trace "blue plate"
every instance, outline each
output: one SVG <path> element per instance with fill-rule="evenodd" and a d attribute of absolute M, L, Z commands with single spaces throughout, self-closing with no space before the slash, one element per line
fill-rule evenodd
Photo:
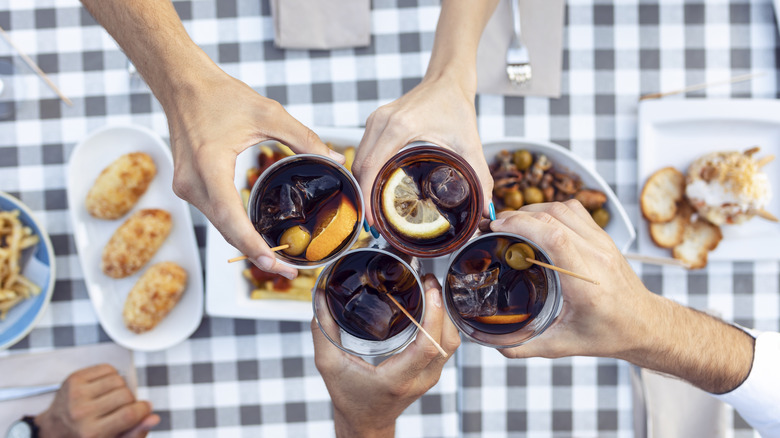
<path fill-rule="evenodd" d="M 23 225 L 30 227 L 39 238 L 39 243 L 34 247 L 33 254 L 28 264 L 34 263 L 37 269 L 34 281 L 42 288 L 41 292 L 37 295 L 18 304 L 8 312 L 5 319 L 0 322 L 0 350 L 8 348 L 25 337 L 37 323 L 45 311 L 51 298 L 53 290 L 55 276 L 55 259 L 52 245 L 48 235 L 45 230 L 35 218 L 30 210 L 18 199 L 0 190 L 0 211 L 20 210 L 20 219 Z"/>

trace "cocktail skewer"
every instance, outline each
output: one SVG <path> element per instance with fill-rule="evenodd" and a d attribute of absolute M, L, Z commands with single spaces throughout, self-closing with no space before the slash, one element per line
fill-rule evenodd
<path fill-rule="evenodd" d="M 762 218 L 773 222 L 779 222 L 778 218 L 771 213 L 763 209 L 756 211 L 757 215 Z"/>
<path fill-rule="evenodd" d="M 73 102 L 60 91 L 60 90 L 29 56 L 24 53 L 14 42 L 1 26 L 0 29 L 0 33 L 7 43 L 18 52 L 19 55 L 28 65 L 60 98 L 64 102 L 69 106 L 73 106 Z"/>
<path fill-rule="evenodd" d="M 768 155 L 760 159 L 756 160 L 756 165 L 759 169 L 771 162 L 775 159 L 775 155 Z"/>
<path fill-rule="evenodd" d="M 684 261 L 677 259 L 666 257 L 658 257 L 648 256 L 640 254 L 630 253 L 623 253 L 624 257 L 627 259 L 649 264 L 661 265 L 680 266 L 678 267 L 688 268 L 688 265 Z"/>
<path fill-rule="evenodd" d="M 645 100 L 661 98 L 666 96 L 700 90 L 703 89 L 714 86 L 740 82 L 750 80 L 765 74 L 765 72 L 758 72 L 760 73 L 747 74 L 736 76 L 729 79 L 693 85 L 680 89 L 672 91 L 648 94 L 641 96 L 639 100 Z"/>
<path fill-rule="evenodd" d="M 411 322 L 415 324 L 418 328 L 434 345 L 442 356 L 446 358 L 448 355 L 440 345 L 439 343 L 435 341 L 432 337 L 422 326 L 390 293 L 387 293 L 386 296 L 409 318 Z"/>
<path fill-rule="evenodd" d="M 289 248 L 289 244 L 285 244 L 270 248 L 271 251 L 274 252 L 281 250 L 283 250 Z M 228 263 L 231 263 L 247 259 L 249 257 L 245 255 L 241 256 L 235 257 L 228 260 Z"/>
<path fill-rule="evenodd" d="M 529 257 L 526 257 L 525 260 L 530 263 L 538 265 L 549 269 L 554 270 L 567 275 L 589 282 L 596 285 L 601 284 L 597 281 L 576 273 L 545 263 Z"/>

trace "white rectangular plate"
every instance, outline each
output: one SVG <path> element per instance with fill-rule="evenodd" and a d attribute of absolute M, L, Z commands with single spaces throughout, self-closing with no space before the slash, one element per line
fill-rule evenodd
<path fill-rule="evenodd" d="M 642 102 L 639 107 L 638 126 L 638 189 L 640 194 L 646 180 L 654 172 L 664 167 L 673 166 L 685 174 L 690 163 L 700 156 L 710 152 L 733 150 L 745 150 L 753 146 L 761 146 L 760 156 L 772 154 L 780 157 L 780 101 L 739 99 L 729 100 L 687 100 L 671 99 Z M 780 225 L 756 217 L 743 224 L 722 226 L 723 238 L 716 250 L 709 254 L 709 261 L 727 261 L 780 259 Z M 780 217 L 780 163 L 776 160 L 763 168 L 770 180 L 774 195 L 766 209 Z M 638 243 L 639 251 L 643 254 L 653 256 L 670 256 L 669 250 L 657 247 L 649 237 L 647 220 L 641 219 Z"/>
<path fill-rule="evenodd" d="M 89 295 L 102 327 L 115 342 L 129 349 L 147 351 L 166 349 L 188 338 L 199 326 L 203 313 L 203 284 L 200 258 L 188 204 L 174 195 L 172 190 L 173 162 L 169 148 L 152 130 L 138 126 L 109 126 L 94 132 L 78 144 L 72 153 L 68 165 L 68 201 L 75 242 Z M 146 266 L 133 275 L 123 279 L 116 279 L 106 276 L 101 269 L 102 250 L 117 228 L 135 212 L 146 208 L 161 208 L 171 213 L 173 225 L 170 235 Z M 157 166 L 157 174 L 148 189 L 131 212 L 116 221 L 93 218 L 86 210 L 84 203 L 89 190 L 102 170 L 121 156 L 131 152 L 145 152 L 151 156 Z M 187 286 L 179 303 L 154 329 L 142 334 L 136 334 L 128 330 L 123 323 L 122 312 L 127 294 L 149 266 L 161 261 L 173 261 L 186 269 L 188 276 Z"/>
<path fill-rule="evenodd" d="M 207 231 L 206 282 L 206 311 L 209 315 L 216 316 L 256 319 L 299 321 L 310 321 L 313 316 L 312 303 L 289 300 L 254 300 L 249 297 L 253 286 L 243 277 L 242 272 L 246 267 L 246 262 L 227 263 L 228 259 L 241 255 L 236 249 L 226 242 L 220 233 L 209 223 Z M 313 130 L 324 141 L 333 143 L 340 146 L 358 146 L 364 130 L 355 128 L 315 128 Z M 237 157 L 235 179 L 237 189 L 246 188 L 246 171 L 257 164 L 258 147 L 252 147 Z"/>

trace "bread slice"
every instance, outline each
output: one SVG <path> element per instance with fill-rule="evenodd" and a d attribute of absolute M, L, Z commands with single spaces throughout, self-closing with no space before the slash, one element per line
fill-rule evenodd
<path fill-rule="evenodd" d="M 643 216 L 650 222 L 667 222 L 671 220 L 675 217 L 677 210 L 677 204 L 683 197 L 685 190 L 685 177 L 681 172 L 672 167 L 666 167 L 656 172 L 649 177 L 644 186 L 640 198 L 640 204 Z"/>
<path fill-rule="evenodd" d="M 649 223 L 650 236 L 657 246 L 665 248 L 673 248 L 682 242 L 685 229 L 690 222 L 691 216 L 693 212 L 693 208 L 687 200 L 688 199 L 684 199 L 677 204 L 677 212 L 673 219 L 667 222 Z"/>
<path fill-rule="evenodd" d="M 707 263 L 707 256 L 709 251 L 714 250 L 722 239 L 722 234 L 720 228 L 701 218 L 699 218 L 688 225 L 685 229 L 682 242 L 673 248 L 673 257 L 686 263 L 690 269 L 700 269 L 705 267 Z"/>

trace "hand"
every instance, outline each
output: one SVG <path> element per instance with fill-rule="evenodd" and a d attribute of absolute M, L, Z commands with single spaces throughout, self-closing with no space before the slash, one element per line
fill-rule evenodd
<path fill-rule="evenodd" d="M 151 405 L 145 401 L 137 401 L 123 379 L 112 366 L 103 364 L 80 370 L 70 375 L 63 383 L 50 407 L 35 418 L 35 423 L 39 426 L 41 438 L 59 437 L 66 438 L 91 437 L 109 437 L 138 438 L 145 437 L 150 429 L 159 423 L 160 417 L 151 413 Z"/>
<path fill-rule="evenodd" d="M 316 365 L 324 380 L 332 399 L 334 410 L 334 421 L 338 437 L 362 436 L 393 436 L 396 418 L 411 404 L 436 384 L 440 377 L 444 364 L 460 344 L 460 338 L 457 330 L 442 308 L 441 288 L 434 277 L 429 275 L 425 279 L 427 305 L 422 325 L 448 354 L 447 358 L 441 356 L 433 344 L 422 333 L 402 352 L 387 359 L 378 366 L 374 366 L 337 348 L 324 336 L 313 320 L 311 327 L 314 341 Z"/>
<path fill-rule="evenodd" d="M 566 275 L 560 274 L 563 297 L 562 310 L 555 322 L 537 338 L 519 347 L 500 350 L 502 354 L 511 358 L 542 357 L 553 358 L 576 355 L 618 357 L 637 346 L 637 333 L 646 333 L 642 315 L 653 315 L 657 305 L 654 295 L 647 290 L 609 236 L 592 219 L 590 215 L 578 201 L 573 200 L 563 203 L 530 204 L 515 212 L 505 212 L 489 225 L 493 231 L 504 231 L 528 237 L 548 253 L 555 265 L 597 280 L 601 284 L 595 285 Z"/>
<path fill-rule="evenodd" d="M 234 185 L 235 168 L 237 155 L 254 144 L 271 139 L 277 140 L 289 146 L 293 151 L 327 155 L 341 163 L 345 161 L 342 155 L 332 151 L 321 141 L 316 134 L 289 115 L 279 103 L 261 96 L 244 83 L 219 71 L 200 78 L 202 82 L 173 98 L 162 99 L 168 119 L 175 166 L 173 188 L 175 193 L 198 208 L 222 234 L 226 240 L 244 254 L 261 269 L 281 274 L 291 279 L 297 275 L 297 270 L 277 262 L 274 254 L 250 222 L 240 196 Z"/>
<path fill-rule="evenodd" d="M 366 129 L 352 167 L 362 189 L 368 224 L 373 224 L 373 213 L 370 208 L 371 191 L 379 170 L 399 150 L 414 141 L 427 141 L 450 149 L 461 155 L 474 169 L 481 183 L 484 196 L 483 215 L 488 216 L 487 204 L 492 197 L 493 180 L 485 159 L 478 133 L 474 102 L 475 92 L 461 87 L 457 81 L 442 76 L 435 78 L 426 78 L 419 85 L 397 100 L 381 107 L 370 115 L 366 123 Z"/>

